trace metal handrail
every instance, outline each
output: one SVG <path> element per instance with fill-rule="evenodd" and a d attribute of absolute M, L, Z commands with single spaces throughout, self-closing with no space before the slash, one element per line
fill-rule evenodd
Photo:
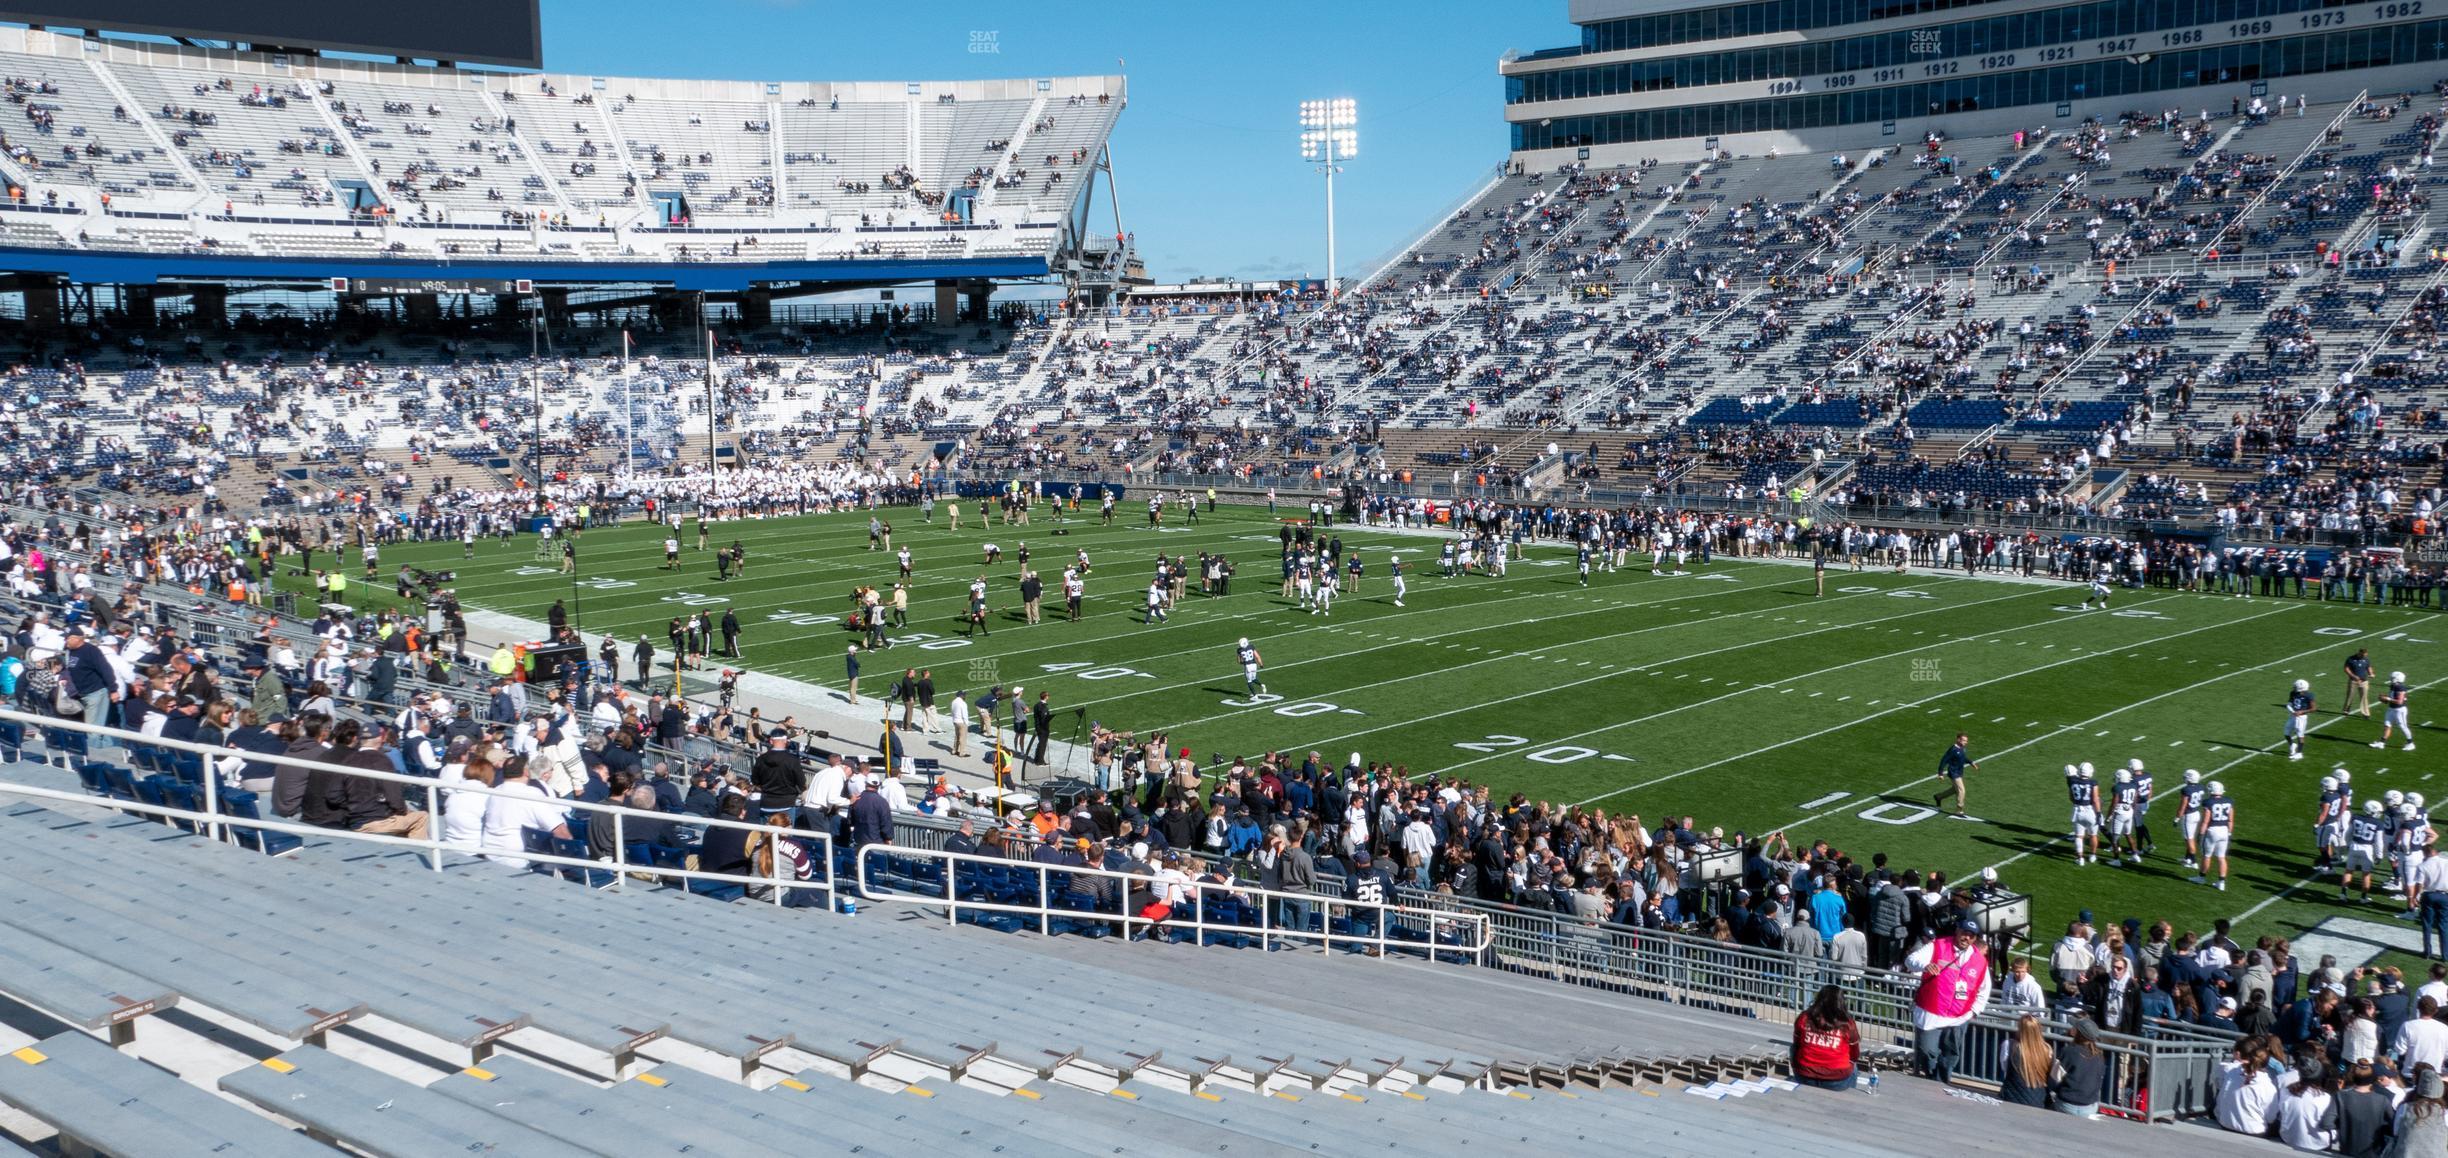
<path fill-rule="evenodd" d="M 2348 120 L 2370 96 L 2368 87 L 2348 101 L 2312 141 L 2216 233 L 2196 253 L 2206 256 L 2214 253 L 2227 236 L 2250 218 L 2255 211 L 2303 165 L 2305 161 L 2328 145 L 2330 133 L 2340 131 Z"/>
<path fill-rule="evenodd" d="M 1837 984 L 1857 1022 L 1895 1047 L 1909 1047 L 1915 1038 L 1913 976 L 1671 932 L 1591 921 L 1398 886 L 1396 907 L 1454 918 L 1475 917 L 1486 924 L 1489 947 L 1476 958 L 1483 965 L 1579 986 L 1785 1024 L 1793 1022 L 1823 984 Z M 2097 1038 L 2111 1065 L 2102 1104 L 2117 1116 L 2156 1122 L 2206 1114 L 2213 1108 L 2215 1067 L 2232 1053 L 2233 1036 L 2180 1023 L 2154 1022 L 2142 1036 L 2103 1032 Z M 2072 1040 L 2072 1024 L 2045 1011 L 1996 1005 L 1966 1028 L 1960 1077 L 1995 1084 L 2002 1076 L 2002 1050 L 2022 1012 L 2037 1014 L 2052 1045 Z M 882 852 L 1056 872 L 1097 872 L 941 850 L 956 821 L 922 815 L 896 817 L 895 843 Z M 1291 937 L 1288 930 L 1184 921 L 1173 922 L 1188 928 L 1248 936 Z M 1129 915 L 1055 908 L 1052 920 L 1111 923 L 1129 929 Z M 955 899 L 946 917 L 957 922 L 957 911 L 1035 913 L 1040 909 Z M 1344 904 L 1329 877 L 1321 873 L 1313 904 Z M 1445 948 L 1395 941 L 1393 947 L 1433 953 Z M 924 904 L 946 902 L 940 894 L 926 893 L 906 898 Z M 1258 895 L 1266 890 L 1235 883 L 1233 890 Z M 956 892 L 957 875 L 946 870 L 946 890 Z M 878 887 L 867 880 L 862 848 L 862 888 Z"/>
<path fill-rule="evenodd" d="M 129 810 L 149 810 L 190 820 L 218 841 L 224 829 L 259 829 L 338 838 L 373 838 L 377 835 L 264 818 L 254 819 L 233 816 L 221 810 L 222 776 L 210 761 L 227 756 L 247 762 L 300 768 L 422 789 L 432 835 L 425 839 L 381 837 L 426 851 L 432 868 L 441 871 L 444 851 L 467 852 L 444 843 L 439 835 L 442 794 L 463 792 L 533 802 L 535 795 L 468 781 L 445 783 L 435 779 L 159 737 L 68 719 L 0 709 L 0 719 L 40 730 L 64 730 L 116 740 L 126 744 L 194 753 L 206 759 L 200 785 L 204 809 L 192 811 L 71 793 L 0 781 L 0 794 L 30 795 Z M 723 827 L 789 835 L 798 840 L 821 842 L 828 873 L 820 889 L 831 896 L 832 837 L 828 834 L 753 822 L 636 809 L 625 806 L 554 797 L 548 802 L 555 807 L 608 816 L 614 832 L 614 848 L 625 851 L 627 826 L 631 820 L 697 827 Z M 775 858 L 775 880 L 612 862 L 624 871 L 615 874 L 615 889 L 631 867 L 644 867 L 659 875 L 755 886 L 780 882 L 780 857 Z M 555 857 L 524 851 L 510 855 L 530 861 L 544 860 L 600 869 L 606 862 Z M 776 889 L 773 902 L 780 906 L 784 896 Z"/>
<path fill-rule="evenodd" d="M 913 903 L 943 905 L 948 923 L 958 924 L 962 910 L 1036 917 L 1040 933 L 1050 934 L 1056 920 L 1115 924 L 1126 933 L 1140 927 L 1173 926 L 1194 930 L 1203 944 L 1209 932 L 1260 937 L 1266 943 L 1315 941 L 1330 950 L 1338 943 L 1369 946 L 1379 955 L 1418 947 L 1433 960 L 1440 954 L 1467 954 L 1474 963 L 1493 948 L 1491 921 L 1482 915 L 1398 902 L 1375 902 L 1271 889 L 1241 883 L 1223 884 L 1194 882 L 1185 888 L 1199 899 L 1187 917 L 1148 918 L 1130 910 L 1128 900 L 1137 887 L 1155 887 L 1158 879 L 1151 873 L 1052 864 L 896 844 L 868 844 L 855 850 L 856 881 L 862 896 L 890 896 Z M 962 898 L 962 866 L 970 865 L 1035 874 L 1038 904 L 1027 905 Z M 935 893 L 879 881 L 869 873 L 874 855 L 937 861 L 943 869 L 943 890 Z M 1282 926 L 1281 915 L 1289 907 L 1322 905 L 1369 914 L 1372 933 L 1335 935 L 1330 911 L 1317 932 Z M 1116 904 L 1113 911 L 1065 908 L 1053 903 L 1064 890 L 1053 883 L 1056 875 L 1113 881 Z M 1260 919 L 1257 926 L 1209 921 L 1204 901 L 1214 891 L 1249 898 Z M 1476 929 L 1474 938 L 1451 943 L 1438 940 L 1439 927 Z M 1396 939 L 1389 931 L 1398 923 L 1426 934 L 1424 943 Z"/>

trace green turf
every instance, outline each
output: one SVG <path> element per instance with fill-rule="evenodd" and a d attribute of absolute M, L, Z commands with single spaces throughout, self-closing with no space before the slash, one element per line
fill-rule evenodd
<path fill-rule="evenodd" d="M 2371 647 L 2380 672 L 2402 667 L 2420 689 L 2448 676 L 2436 658 L 2448 629 L 2431 611 L 2120 590 L 2113 614 L 2073 611 L 2079 590 L 1920 574 L 1830 572 L 1825 597 L 1813 598 L 1806 568 L 1722 560 L 1687 577 L 1652 578 L 1643 565 L 1577 585 L 1568 549 L 1534 546 L 1505 578 L 1437 578 L 1433 538 L 1337 527 L 1368 562 L 1368 579 L 1326 619 L 1280 599 L 1273 520 L 1262 510 L 1228 508 L 1195 525 L 1148 532 L 1143 509 L 1109 527 L 1078 518 L 1058 537 L 1052 524 L 952 531 L 908 508 L 884 512 L 916 557 L 911 633 L 867 670 L 929 665 L 943 690 L 1019 682 L 1116 729 L 1164 730 L 1199 754 L 1318 750 L 1337 763 L 1352 751 L 1550 801 L 1635 811 L 1651 824 L 1670 811 L 1729 829 L 1787 832 L 1960 877 L 1997 864 L 2007 885 L 2036 893 L 2044 940 L 2080 907 L 2205 929 L 2213 916 L 2249 917 L 2241 931 L 2294 934 L 2331 915 L 2394 923 L 2381 907 L 2337 906 L 2332 882 L 2305 883 L 2317 777 L 2335 765 L 2351 768 L 2366 799 L 2391 786 L 2448 798 L 2448 782 L 2430 781 L 2442 745 L 2423 691 L 2413 701 L 2423 752 L 2373 751 L 2379 721 L 2330 714 L 2344 690 L 2338 665 L 2357 646 Z M 662 640 L 667 620 L 709 598 L 739 613 L 750 669 L 838 686 L 851 587 L 893 582 L 893 558 L 867 551 L 864 514 L 718 524 L 714 541 L 747 546 L 749 577 L 718 584 L 710 554 L 684 549 L 681 571 L 662 570 L 661 532 L 641 525 L 586 533 L 575 595 L 586 634 Z M 2223 780 L 2239 804 L 2236 875 L 2224 894 L 2186 882 L 2167 799 L 2155 810 L 2161 853 L 2143 869 L 2071 864 L 2061 765 L 2088 759 L 2106 774 L 2135 756 L 2148 762 L 2167 797 L 2190 766 Z M 529 537 L 460 560 L 457 543 L 386 549 L 384 577 L 404 561 L 457 568 L 468 604 L 538 619 L 572 584 L 536 565 Z M 1154 555 L 1223 551 L 1242 566 L 1231 597 L 1188 599 L 1168 625 L 1141 626 L 1138 611 Z M 1972 822 L 1929 814 L 1936 759 L 1958 728 L 1973 735 Z M 2278 739 L 2286 686 L 2310 677 L 2324 704 L 2306 761 L 2260 751 Z M 1026 540 L 1049 587 L 1045 624 L 1019 625 L 1012 552 Z M 993 581 L 994 635 L 971 642 L 956 635 L 966 582 L 981 572 Z M 1085 623 L 1061 622 L 1058 571 L 1078 547 L 1093 559 Z M 1265 653 L 1270 701 L 1247 701 L 1231 644 L 1245 634 Z M 1391 549 L 1413 561 L 1408 607 L 1393 608 L 1384 565 Z M 1004 563 L 984 567 L 979 543 L 1001 544 Z"/>

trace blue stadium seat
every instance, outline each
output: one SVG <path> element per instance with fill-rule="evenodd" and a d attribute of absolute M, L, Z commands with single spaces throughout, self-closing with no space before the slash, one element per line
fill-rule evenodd
<path fill-rule="evenodd" d="M 91 747 L 87 733 L 64 728 L 46 727 L 43 731 L 45 747 L 51 758 L 68 767 L 77 767 L 91 756 Z"/>
<path fill-rule="evenodd" d="M 138 788 L 138 782 L 132 770 L 126 767 L 114 764 L 102 766 L 106 795 L 116 799 L 132 802 L 144 802 Z"/>
<path fill-rule="evenodd" d="M 155 781 L 167 806 L 193 812 L 204 812 L 204 803 L 200 787 L 171 778 L 155 777 Z M 167 818 L 171 825 L 191 833 L 198 832 L 201 826 L 197 822 L 178 817 Z"/>
<path fill-rule="evenodd" d="M 303 846 L 303 839 L 292 833 L 270 830 L 247 825 L 233 825 L 231 829 L 234 839 L 240 846 L 275 856 L 293 851 Z M 258 809 L 256 793 L 244 791 L 227 791 L 217 796 L 221 812 L 236 821 L 259 821 L 265 818 Z"/>

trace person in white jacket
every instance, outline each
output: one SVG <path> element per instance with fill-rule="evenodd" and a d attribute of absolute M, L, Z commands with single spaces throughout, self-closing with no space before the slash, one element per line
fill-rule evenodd
<path fill-rule="evenodd" d="M 971 710 L 965 691 L 955 693 L 950 702 L 950 709 L 952 720 L 952 740 L 951 753 L 955 756 L 966 756 L 966 739 L 971 726 Z"/>
<path fill-rule="evenodd" d="M 846 811 L 849 801 L 847 790 L 849 771 L 837 754 L 824 766 L 811 775 L 800 802 L 803 807 L 813 811 L 815 828 L 830 835 L 837 834 L 837 819 Z"/>
<path fill-rule="evenodd" d="M 2265 1135 L 2278 1120 L 2279 1089 L 2296 1081 L 2293 1073 L 2271 1057 L 2263 1040 L 2249 1037 L 2238 1041 L 2232 1060 L 2221 1063 L 2216 1075 L 2214 1114 L 2220 1125 L 2229 1131 L 2257 1136 Z"/>
<path fill-rule="evenodd" d="M 2317 1056 L 2306 1058 L 2295 1074 L 2295 1081 L 2280 1091 L 2276 1103 L 2276 1122 L 2281 1140 L 2295 1149 L 2314 1152 L 2327 1152 L 2335 1146 L 2336 1130 L 2334 1121 L 2323 1124 L 2335 1104 L 2334 1094 L 2325 1080 L 2325 1067 Z"/>
<path fill-rule="evenodd" d="M 879 792 L 893 811 L 904 813 L 915 811 L 901 777 L 886 769 L 881 771 L 870 773 L 868 777 L 869 787 Z"/>

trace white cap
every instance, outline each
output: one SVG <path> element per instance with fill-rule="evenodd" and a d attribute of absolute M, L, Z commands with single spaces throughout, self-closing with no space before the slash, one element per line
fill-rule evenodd
<path fill-rule="evenodd" d="M 2310 688 L 2309 680 L 2299 679 L 2294 682 L 2293 686 L 2294 690 L 2299 692 L 2308 691 Z"/>
<path fill-rule="evenodd" d="M 2364 806 L 2366 812 L 2371 815 L 2377 816 L 2382 814 L 2385 806 L 2379 800 L 2367 800 Z"/>
<path fill-rule="evenodd" d="M 2216 781 L 2211 781 L 2208 786 L 2208 791 L 2211 796 L 2225 796 L 2223 784 Z"/>
<path fill-rule="evenodd" d="M 2332 776 L 2325 776 L 2321 778 L 2320 784 L 2324 791 L 2334 791 L 2338 785 L 2336 779 Z"/>
<path fill-rule="evenodd" d="M 2085 777 L 2091 777 L 2095 775 L 2095 770 L 2093 766 L 2090 762 L 2086 761 L 2080 764 L 2080 774 Z"/>
<path fill-rule="evenodd" d="M 2187 769 L 2184 774 L 2185 781 L 2189 784 L 2200 783 L 2202 774 L 2198 770 L 2192 769 Z"/>
<path fill-rule="evenodd" d="M 1237 646 L 1242 647 L 1249 647 L 1249 641 L 1247 637 L 1241 637 L 1238 641 Z"/>
<path fill-rule="evenodd" d="M 2405 802 L 2420 808 L 2426 807 L 2425 797 L 2420 792 L 2407 792 L 2405 796 Z"/>
<path fill-rule="evenodd" d="M 2404 802 L 2403 792 L 2391 789 L 2385 792 L 2383 798 L 2386 804 L 2392 808 Z"/>
<path fill-rule="evenodd" d="M 2143 761 L 2138 758 L 2133 758 L 2129 760 L 2128 768 L 2132 771 L 2139 773 L 2144 769 Z"/>
<path fill-rule="evenodd" d="M 1148 845 L 1144 842 L 1135 842 L 1128 847 L 1128 854 L 1131 859 L 1141 861 L 1146 861 L 1149 850 Z"/>
<path fill-rule="evenodd" d="M 2405 674 L 2401 671 L 2394 671 L 2390 673 L 2391 682 L 2402 683 L 2406 680 Z"/>
<path fill-rule="evenodd" d="M 2341 785 L 2346 785 L 2351 783 L 2351 772 L 2342 768 L 2337 770 L 2335 774 L 2338 781 Z"/>
<path fill-rule="evenodd" d="M 2131 771 L 2127 769 L 2119 769 L 2116 773 L 2115 778 L 2116 782 L 2122 784 L 2131 782 L 2133 775 Z"/>

